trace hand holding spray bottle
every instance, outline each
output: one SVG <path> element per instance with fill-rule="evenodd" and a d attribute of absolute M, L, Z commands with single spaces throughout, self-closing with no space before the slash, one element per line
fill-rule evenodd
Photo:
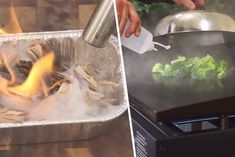
<path fill-rule="evenodd" d="M 146 28 L 141 27 L 141 33 L 139 37 L 136 37 L 133 35 L 128 38 L 125 37 L 125 35 L 122 35 L 121 39 L 122 45 L 128 48 L 137 53 L 142 54 L 148 51 L 159 51 L 155 48 L 155 44 L 156 45 L 160 46 L 166 49 L 170 49 L 171 47 L 172 46 L 168 45 L 167 46 L 160 43 L 156 42 L 153 41 L 153 37 L 152 33 L 145 29 Z M 129 26 L 129 21 L 127 24 L 124 32 L 126 31 L 128 26 Z"/>

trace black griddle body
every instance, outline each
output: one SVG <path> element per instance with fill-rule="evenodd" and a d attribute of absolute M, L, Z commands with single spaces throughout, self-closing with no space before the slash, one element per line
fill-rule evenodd
<path fill-rule="evenodd" d="M 226 60 L 231 67 L 235 67 L 235 33 L 215 32 L 196 32 L 198 33 L 176 34 L 154 38 L 154 40 L 162 43 L 171 45 L 172 49 L 168 51 L 161 49 L 157 52 L 147 52 L 144 54 L 138 54 L 123 47 L 124 60 L 131 112 L 136 152 L 137 157 L 235 157 L 235 127 L 231 128 L 224 127 L 224 129 L 220 128 L 200 132 L 186 133 L 177 129 L 172 125 L 174 121 L 191 119 L 204 118 L 212 116 L 224 116 L 235 113 L 235 75 L 234 70 L 229 77 L 221 82 L 223 87 L 215 82 L 192 82 L 188 80 L 165 79 L 157 81 L 151 73 L 152 66 L 158 62 L 167 64 L 178 56 L 183 55 L 189 57 L 202 57 L 209 54 L 218 59 Z"/>
<path fill-rule="evenodd" d="M 144 112 L 155 122 L 159 122 L 191 118 L 212 116 L 235 113 L 235 52 L 235 33 L 219 32 L 196 32 L 198 33 L 175 34 L 167 36 L 162 36 L 154 38 L 154 41 L 157 41 L 167 45 L 168 44 L 172 46 L 170 50 L 159 49 L 158 53 L 153 51 L 142 54 L 138 54 L 128 49 L 123 47 L 124 60 L 127 82 L 128 90 L 130 101 L 134 102 L 135 106 Z M 230 68 L 230 72 L 226 79 L 222 80 L 194 81 L 190 79 L 160 78 L 159 81 L 151 71 L 153 65 L 160 62 L 166 64 L 173 60 L 178 56 L 197 57 L 202 57 L 207 55 L 208 53 L 217 59 L 227 61 Z"/>
<path fill-rule="evenodd" d="M 150 119 L 146 117 L 140 112 L 131 103 L 131 111 L 133 130 L 135 141 L 136 156 L 139 157 L 235 157 L 235 129 L 223 130 L 210 131 L 208 132 L 185 135 L 177 131 L 172 129 L 167 124 L 163 123 L 153 123 Z"/>

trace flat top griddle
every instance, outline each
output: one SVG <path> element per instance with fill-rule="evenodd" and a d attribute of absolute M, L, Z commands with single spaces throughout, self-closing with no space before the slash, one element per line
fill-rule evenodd
<path fill-rule="evenodd" d="M 124 59 L 127 81 L 129 96 L 130 100 L 134 105 L 137 108 L 149 116 L 154 121 L 169 121 L 181 119 L 193 118 L 226 114 L 235 112 L 235 52 L 235 43 L 234 45 L 235 34 L 218 32 L 213 32 L 201 33 L 197 33 L 180 34 L 154 38 L 155 41 L 160 41 L 166 44 L 171 44 L 171 50 L 165 50 L 161 49 L 157 52 L 147 52 L 144 54 L 138 54 L 128 49 L 123 48 L 124 55 Z M 174 78 L 165 78 L 154 75 L 150 72 L 155 63 L 168 63 L 176 58 L 180 55 L 183 55 L 189 57 L 201 57 L 208 54 L 212 55 L 214 58 L 226 60 L 229 64 L 229 74 L 227 78 L 223 80 L 194 81 L 189 78 L 178 79 Z M 204 42 L 205 38 L 218 36 L 222 37 L 224 39 L 211 39 L 217 42 Z M 196 38 L 200 42 L 196 42 Z M 222 41 L 220 43 L 216 41 Z"/>

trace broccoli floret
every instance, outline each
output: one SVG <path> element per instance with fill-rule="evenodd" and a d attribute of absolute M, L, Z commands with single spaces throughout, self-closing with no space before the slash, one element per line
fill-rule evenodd
<path fill-rule="evenodd" d="M 191 75 L 192 79 L 195 79 L 202 80 L 214 77 L 216 73 L 216 63 L 213 57 L 209 55 L 205 56 L 207 57 L 200 58 L 202 59 L 197 58 L 193 60 L 193 65 L 191 71 Z"/>
<path fill-rule="evenodd" d="M 163 71 L 162 72 L 162 76 L 166 77 L 170 77 L 173 76 L 173 67 L 171 65 L 167 64 L 166 64 Z"/>
<path fill-rule="evenodd" d="M 175 65 L 185 63 L 187 59 L 186 58 L 185 56 L 178 56 L 178 58 L 172 61 L 171 60 L 171 65 Z"/>
<path fill-rule="evenodd" d="M 218 74 L 217 75 L 218 80 L 219 79 L 223 79 L 227 76 L 228 70 L 228 63 L 226 61 L 222 60 L 221 62 L 220 60 L 217 70 Z"/>
<path fill-rule="evenodd" d="M 163 69 L 163 65 L 159 63 L 158 63 L 154 65 L 152 69 L 152 73 L 162 73 Z"/>
<path fill-rule="evenodd" d="M 176 60 L 171 61 L 171 64 L 166 64 L 165 66 L 159 63 L 155 64 L 152 70 L 152 72 L 161 74 L 162 76 L 167 77 L 175 77 L 179 78 L 188 77 L 190 76 L 192 79 L 199 80 L 203 80 L 211 78 L 223 79 L 227 76 L 228 70 L 228 63 L 225 61 L 218 61 L 214 59 L 211 55 L 207 55 L 207 56 L 201 58 L 197 57 L 187 59 L 185 56 L 178 56 Z"/>

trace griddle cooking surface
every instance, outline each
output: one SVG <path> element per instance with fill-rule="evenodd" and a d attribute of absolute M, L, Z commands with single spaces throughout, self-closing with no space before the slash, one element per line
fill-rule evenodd
<path fill-rule="evenodd" d="M 218 44 L 218 45 L 198 47 L 200 46 L 190 47 L 186 46 L 182 49 L 175 47 L 168 51 L 162 50 L 158 52 L 148 52 L 141 55 L 124 48 L 124 58 L 127 80 L 128 90 L 130 98 L 134 105 L 141 110 L 155 121 L 163 121 L 174 120 L 184 118 L 191 118 L 235 112 L 235 75 L 234 70 L 235 64 L 235 48 L 234 44 Z M 221 59 L 225 60 L 229 63 L 230 73 L 227 79 L 221 81 L 215 80 L 211 81 L 193 81 L 189 78 L 185 79 L 167 78 L 162 78 L 152 74 L 151 69 L 155 63 L 168 63 L 179 55 L 191 57 L 199 56 L 200 57 L 207 55 L 208 53 L 217 59 Z"/>

